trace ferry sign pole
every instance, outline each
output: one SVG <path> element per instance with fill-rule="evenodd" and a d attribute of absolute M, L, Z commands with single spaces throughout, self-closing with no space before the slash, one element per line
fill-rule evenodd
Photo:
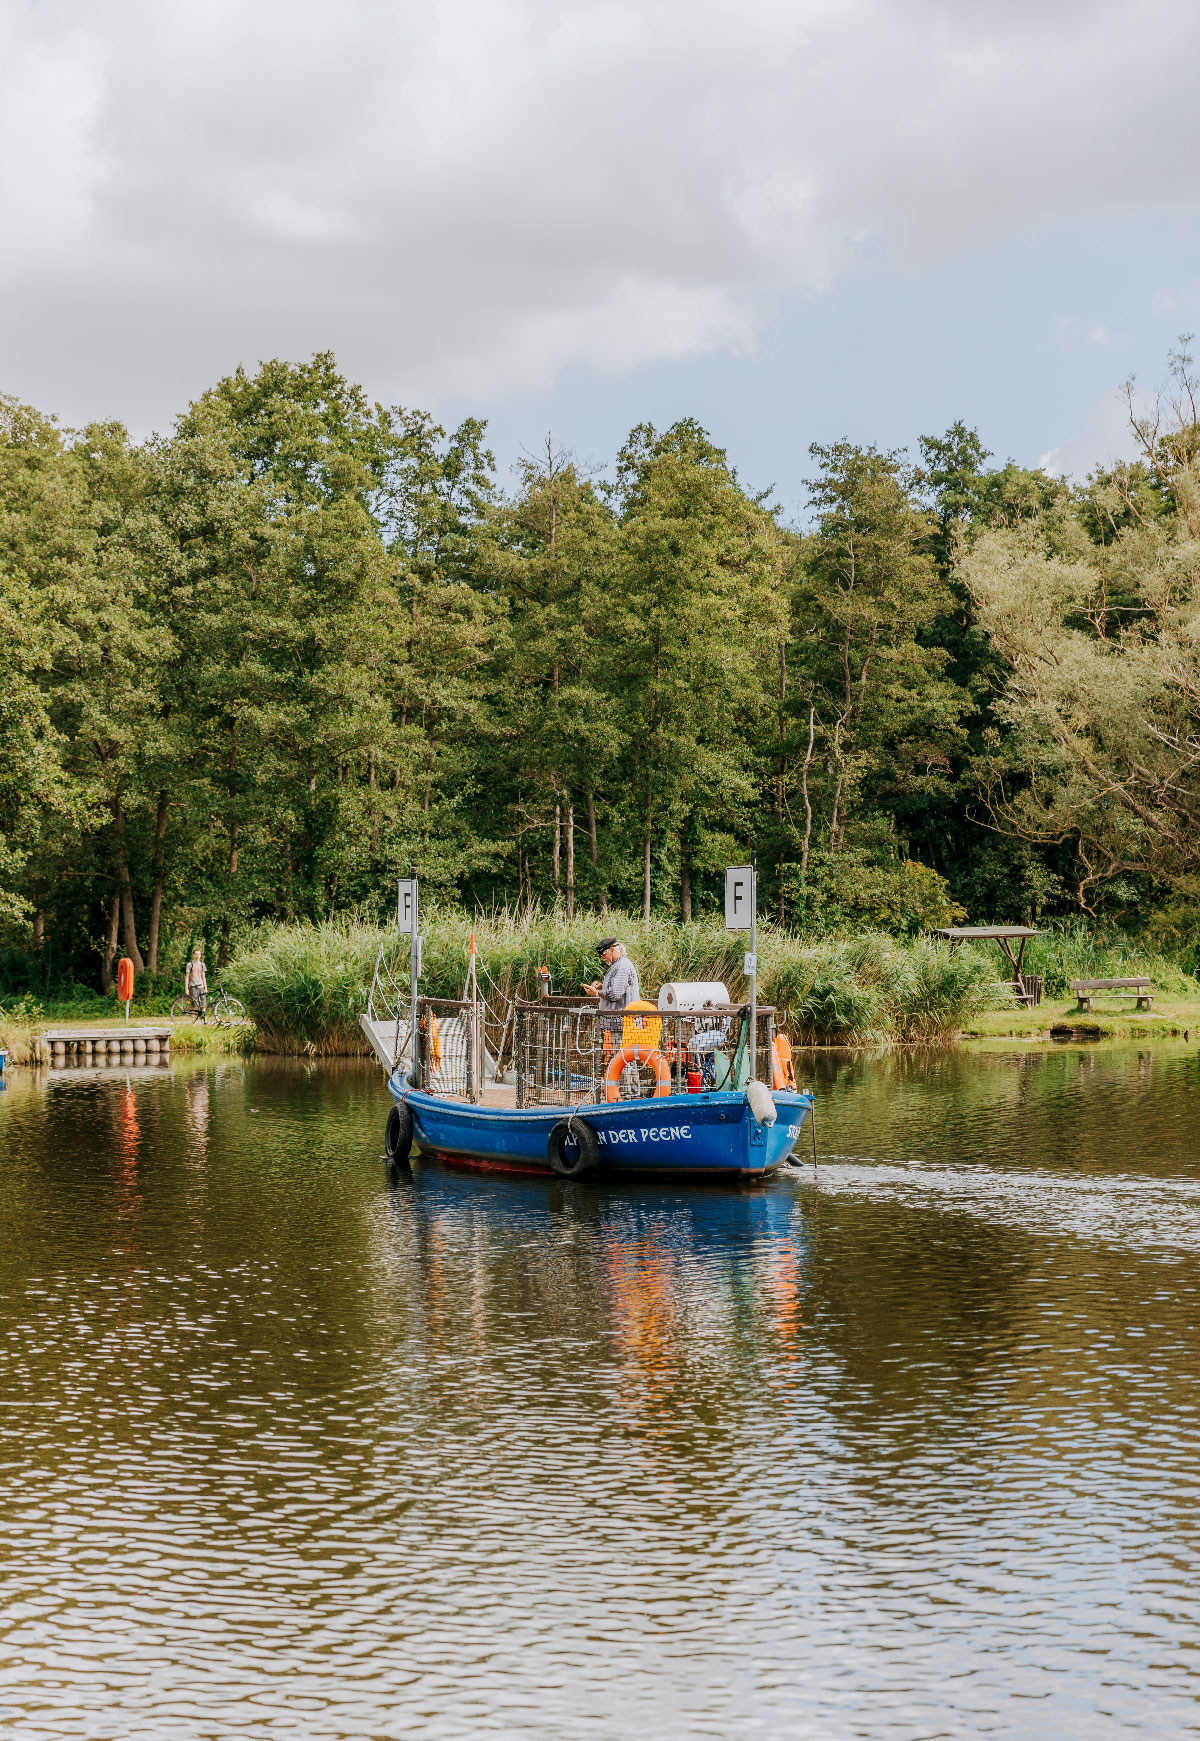
<path fill-rule="evenodd" d="M 483 1097 L 480 1069 L 480 1018 L 478 994 L 476 934 L 473 930 L 470 934 L 470 991 L 471 1013 L 471 1086 L 472 1098 L 475 1103 L 482 1103 Z"/>
<path fill-rule="evenodd" d="M 398 926 L 401 931 L 408 930 L 410 939 L 410 1005 L 411 1027 L 410 1050 L 410 1077 L 416 1084 L 418 1063 L 418 1019 L 417 1008 L 418 984 L 421 968 L 421 942 L 418 930 L 418 880 L 415 865 L 410 879 L 403 879 L 398 882 Z"/>
<path fill-rule="evenodd" d="M 757 889 L 756 852 L 752 852 L 750 865 L 727 867 L 725 889 L 725 914 L 726 928 L 735 931 L 750 931 L 750 947 L 744 958 L 744 971 L 749 987 L 750 1023 L 749 1038 L 750 1080 L 757 1080 L 757 964 L 756 941 Z"/>

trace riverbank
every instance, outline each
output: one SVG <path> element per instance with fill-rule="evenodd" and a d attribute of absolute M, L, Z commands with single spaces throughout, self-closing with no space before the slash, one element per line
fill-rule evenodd
<path fill-rule="evenodd" d="M 1149 1014 L 1098 1007 L 1091 1014 L 1079 1012 L 1074 1001 L 1047 1003 L 1031 1011 L 1014 1007 L 986 1009 L 960 1030 L 938 1037 L 937 1043 L 952 1045 L 1010 1039 L 1048 1046 L 1071 1041 L 1092 1042 L 1142 1040 L 1200 1041 L 1200 1000 L 1163 999 L 1161 1005 L 1156 997 L 1156 1008 Z M 327 1061 L 371 1055 L 357 1035 L 340 1044 L 314 1048 L 271 1045 L 250 1022 L 241 1028 L 222 1028 L 190 1022 L 172 1024 L 172 1056 L 256 1056 L 260 1057 L 319 1056 Z M 48 1062 L 38 1043 L 39 1028 L 87 1030 L 96 1023 L 43 1018 L 36 1026 L 0 1021 L 0 1051 L 7 1052 L 9 1066 L 18 1067 Z M 798 1048 L 823 1052 L 832 1046 L 917 1045 L 931 1042 L 826 1038 L 817 1042 L 796 1040 Z"/>
<path fill-rule="evenodd" d="M 1075 999 L 1047 1001 L 1032 1010 L 1014 1007 L 985 1011 L 962 1030 L 961 1039 L 1014 1038 L 1049 1043 L 1067 1040 L 1200 1039 L 1200 1000 L 1156 994 L 1151 1012 L 1137 1012 L 1129 1001 L 1122 1009 L 1114 1000 L 1107 1003 L 1097 996 L 1092 1012 L 1080 1012 Z"/>
<path fill-rule="evenodd" d="M 1178 1036 L 1200 1028 L 1200 986 L 1189 966 L 1131 940 L 1074 920 L 1055 923 L 1030 943 L 1025 970 L 1043 980 L 1045 1001 L 1032 1013 L 1015 1004 L 1005 979 L 1009 971 L 991 944 L 953 946 L 929 937 L 900 938 L 873 931 L 851 936 L 797 937 L 763 921 L 758 936 L 759 996 L 798 1046 L 947 1044 L 964 1035 L 1050 1037 L 1054 1029 L 1077 1031 L 1081 1037 Z M 594 946 L 599 932 L 619 935 L 628 946 L 647 996 L 671 980 L 720 980 L 739 1001 L 748 993 L 742 968 L 746 934 L 729 933 L 716 917 L 685 925 L 662 917 L 645 924 L 631 914 L 584 915 L 569 922 L 561 912 L 499 912 L 473 918 L 458 909 L 430 907 L 423 916 L 424 954 L 422 989 L 430 997 L 461 998 L 467 981 L 470 938 L 477 937 L 480 991 L 497 1017 L 513 996 L 536 997 L 538 969 L 548 968 L 554 991 L 573 992 L 598 972 Z M 407 985 L 407 942 L 392 929 L 336 920 L 320 925 L 265 926 L 232 960 L 227 977 L 257 1023 L 260 1049 L 308 1054 L 360 1053 L 366 1049 L 357 1024 L 380 952 L 400 985 Z M 1155 989 L 1155 1007 L 1148 1017 L 1115 1000 L 1099 1000 L 1093 1016 L 1080 1014 L 1068 987 L 1073 979 L 1122 978 L 1149 977 Z"/>
<path fill-rule="evenodd" d="M 1107 937 L 1076 921 L 1051 927 L 1027 950 L 1026 971 L 1043 979 L 1045 1001 L 1032 1011 L 1014 1004 L 996 951 L 988 945 L 954 947 L 933 938 L 898 938 L 874 931 L 853 936 L 795 937 L 763 921 L 758 934 L 759 995 L 797 1046 L 947 1045 L 960 1038 L 1078 1039 L 1180 1038 L 1200 1030 L 1200 983 L 1181 963 L 1120 937 Z M 569 922 L 561 912 L 498 912 L 481 916 L 430 904 L 423 916 L 423 993 L 452 1000 L 465 994 L 472 935 L 477 940 L 479 985 L 497 1033 L 512 997 L 536 998 L 539 969 L 548 969 L 555 992 L 575 992 L 599 970 L 594 946 L 600 930 L 625 939 L 647 996 L 671 980 L 722 981 L 735 1001 L 748 994 L 742 967 L 746 936 L 728 932 L 716 918 L 685 925 L 661 917 L 646 924 L 630 914 L 584 915 Z M 380 957 L 398 986 L 408 987 L 408 944 L 392 927 L 337 918 L 322 925 L 265 925 L 238 949 L 224 974 L 230 989 L 245 1001 L 253 1026 L 224 1028 L 187 1021 L 174 1024 L 173 1050 L 184 1053 L 356 1056 L 368 1052 L 358 1025 Z M 40 1027 L 83 1027 L 113 1020 L 115 1005 L 98 997 L 84 1005 L 24 1004 L 0 1019 L 0 1042 L 15 1064 L 31 1060 Z M 1149 977 L 1156 993 L 1152 1012 L 1138 1013 L 1129 1001 L 1099 998 L 1092 1013 L 1080 1012 L 1068 988 L 1072 979 L 1132 977 Z M 151 999 L 133 1012 L 134 1022 L 162 1021 Z"/>

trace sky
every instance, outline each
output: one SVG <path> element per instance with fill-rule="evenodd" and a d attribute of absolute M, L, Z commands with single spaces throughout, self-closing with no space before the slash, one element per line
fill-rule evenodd
<path fill-rule="evenodd" d="M 338 0 L 0 0 L 0 388 L 74 424 L 114 416 L 145 436 L 236 364 L 330 349 L 374 399 L 429 408 L 443 421 L 485 415 L 502 471 L 551 437 L 603 468 L 633 423 L 698 416 L 751 484 L 801 512 L 811 444 L 844 438 L 902 448 L 962 417 L 998 456 L 1076 474 L 1130 450 L 1117 388 L 1131 375 L 1151 391 L 1179 334 L 1200 328 L 1200 5 L 1187 0 Z"/>

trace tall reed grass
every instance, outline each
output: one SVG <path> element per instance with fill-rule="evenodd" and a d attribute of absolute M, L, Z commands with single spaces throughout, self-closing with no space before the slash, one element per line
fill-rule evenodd
<path fill-rule="evenodd" d="M 815 1044 L 946 1039 L 997 998 L 997 963 L 989 953 L 923 940 L 905 943 L 876 933 L 853 938 L 801 941 L 763 923 L 758 936 L 760 1001 L 776 1005 L 780 1022 L 797 1042 Z M 226 979 L 257 1025 L 260 1047 L 286 1052 L 349 1052 L 366 1050 L 357 1026 L 381 946 L 399 981 L 407 977 L 407 942 L 392 929 L 337 918 L 324 924 L 266 927 L 232 960 Z M 595 951 L 599 922 L 591 916 L 568 921 L 561 913 L 502 910 L 473 918 L 459 910 L 429 907 L 423 915 L 423 993 L 428 996 L 458 998 L 466 985 L 471 931 L 477 935 L 480 990 L 497 1012 L 515 995 L 534 997 L 538 966 L 549 966 L 555 991 L 574 992 L 601 971 Z M 712 922 L 680 923 L 613 913 L 602 927 L 621 936 L 638 968 L 644 995 L 654 996 L 667 980 L 723 980 L 735 1000 L 744 997 L 743 955 L 747 939 Z"/>
<path fill-rule="evenodd" d="M 9 1063 L 15 1065 L 31 1063 L 35 1057 L 37 1037 L 42 1023 L 42 1006 L 27 994 L 18 1002 L 0 1010 L 0 1051 L 7 1053 Z"/>

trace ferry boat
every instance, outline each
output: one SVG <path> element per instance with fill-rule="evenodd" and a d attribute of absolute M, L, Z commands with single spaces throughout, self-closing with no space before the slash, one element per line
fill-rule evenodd
<path fill-rule="evenodd" d="M 385 1130 L 385 1153 L 391 1169 L 402 1168 L 414 1148 L 452 1164 L 574 1178 L 593 1172 L 709 1178 L 761 1178 L 787 1164 L 813 1111 L 813 1096 L 796 1087 L 790 1044 L 775 1028 L 773 1009 L 731 1003 L 724 985 L 664 985 L 657 1003 L 636 1003 L 619 1013 L 601 1011 L 596 999 L 544 996 L 535 1001 L 514 1000 L 499 1016 L 476 996 L 456 1001 L 420 998 L 406 1002 L 384 967 L 382 950 L 361 1028 L 385 1071 L 393 1102 Z"/>

